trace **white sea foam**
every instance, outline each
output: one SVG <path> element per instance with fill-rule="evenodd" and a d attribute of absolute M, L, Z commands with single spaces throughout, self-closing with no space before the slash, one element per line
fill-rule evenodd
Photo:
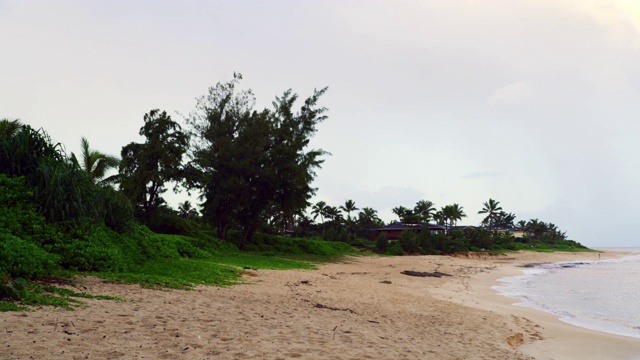
<path fill-rule="evenodd" d="M 586 328 L 640 339 L 640 312 L 637 307 L 640 302 L 640 254 L 621 259 L 611 260 L 540 264 L 530 268 L 525 268 L 522 275 L 498 279 L 503 284 L 492 287 L 505 296 L 520 298 L 521 302 L 516 305 L 534 308 L 557 315 L 562 321 Z M 632 249 L 639 252 L 640 249 Z"/>

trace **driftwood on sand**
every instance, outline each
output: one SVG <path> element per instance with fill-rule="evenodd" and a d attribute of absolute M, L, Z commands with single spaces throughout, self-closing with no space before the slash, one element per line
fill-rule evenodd
<path fill-rule="evenodd" d="M 401 272 L 401 275 L 402 274 L 410 276 L 423 277 L 433 277 L 440 278 L 444 276 L 452 276 L 452 275 L 444 273 L 438 271 L 432 272 L 422 272 L 407 270 Z"/>

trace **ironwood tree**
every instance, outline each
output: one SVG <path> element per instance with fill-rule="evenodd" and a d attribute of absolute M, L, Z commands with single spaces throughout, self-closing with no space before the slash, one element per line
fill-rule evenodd
<path fill-rule="evenodd" d="M 273 101 L 273 109 L 254 110 L 255 97 L 251 90 L 237 90 L 238 85 L 243 76 L 235 74 L 230 82 L 221 82 L 210 88 L 208 94 L 199 99 L 195 110 L 186 121 L 190 126 L 193 140 L 190 185 L 200 190 L 204 218 L 217 228 L 217 236 L 226 240 L 229 228 L 235 226 L 243 230 L 239 245 L 241 248 L 250 240 L 260 226 L 275 216 L 292 225 L 296 215 L 309 205 L 309 200 L 316 190 L 310 185 L 315 176 L 315 170 L 323 161 L 322 156 L 327 153 L 320 149 L 308 149 L 309 141 L 316 131 L 318 124 L 325 119 L 325 108 L 316 105 L 326 88 L 316 91 L 306 100 L 298 112 L 293 109 L 298 96 L 289 89 Z"/>
<path fill-rule="evenodd" d="M 139 134 L 146 137 L 146 142 L 142 143 L 133 142 L 123 147 L 121 151 L 120 174 L 120 189 L 133 203 L 137 217 L 142 219 L 149 226 L 153 214 L 164 201 L 161 196 L 166 190 L 165 184 L 172 181 L 181 181 L 183 177 L 182 159 L 188 148 L 189 138 L 187 134 L 183 132 L 181 126 L 170 117 L 166 112 L 155 109 L 144 115 L 144 124 L 140 129 Z"/>

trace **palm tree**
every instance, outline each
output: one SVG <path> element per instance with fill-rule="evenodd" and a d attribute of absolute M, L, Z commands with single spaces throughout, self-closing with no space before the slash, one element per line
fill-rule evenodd
<path fill-rule="evenodd" d="M 17 134 L 18 131 L 23 125 L 18 119 L 10 120 L 6 118 L 1 120 L 0 121 L 0 139 L 7 139 L 12 137 Z"/>
<path fill-rule="evenodd" d="M 527 222 L 525 220 L 521 220 L 517 223 L 518 225 L 518 229 L 523 232 L 523 237 L 527 232 Z"/>
<path fill-rule="evenodd" d="M 494 200 L 490 198 L 487 202 L 484 202 L 483 206 L 484 206 L 482 210 L 477 213 L 480 214 L 487 214 L 487 216 L 483 219 L 482 224 L 489 224 L 489 230 L 492 230 L 493 222 L 494 217 L 501 211 L 502 211 L 502 207 L 499 206 L 499 202 Z"/>
<path fill-rule="evenodd" d="M 444 218 L 445 226 L 447 225 L 447 219 L 449 228 L 457 224 L 457 221 L 466 216 L 462 207 L 457 204 L 451 204 L 453 205 L 448 205 L 442 208 L 441 213 Z"/>
<path fill-rule="evenodd" d="M 345 202 L 344 206 L 340 206 L 340 209 L 348 213 L 348 222 L 351 222 L 350 212 L 359 210 L 359 208 L 357 208 L 354 201 L 350 199 Z"/>
<path fill-rule="evenodd" d="M 433 218 L 436 223 L 440 225 L 446 225 L 446 217 L 442 210 L 439 211 L 437 211 L 434 215 L 433 213 Z"/>
<path fill-rule="evenodd" d="M 343 219 L 340 209 L 336 207 L 332 206 L 328 206 L 326 207 L 325 208 L 325 217 L 326 217 L 332 220 L 332 221 L 339 222 Z"/>
<path fill-rule="evenodd" d="M 381 221 L 379 218 L 375 209 L 368 207 L 364 207 L 361 212 L 360 211 L 358 215 L 360 223 L 365 226 L 370 226 L 374 224 L 378 223 Z"/>
<path fill-rule="evenodd" d="M 322 223 L 324 223 L 324 216 L 326 213 L 327 204 L 323 201 L 320 201 L 313 205 L 311 213 L 312 214 L 314 215 L 313 219 L 315 220 L 319 215 L 321 218 Z"/>
<path fill-rule="evenodd" d="M 432 215 L 432 213 L 435 213 L 436 209 L 434 206 L 434 203 L 428 200 L 421 200 L 416 203 L 416 205 L 414 208 L 414 213 L 420 217 L 423 221 L 427 222 L 431 219 Z"/>
<path fill-rule="evenodd" d="M 198 216 L 198 212 L 191 204 L 188 200 L 187 200 L 182 203 L 179 204 L 179 209 L 178 207 L 179 215 L 180 216 L 186 219 L 192 219 Z"/>
<path fill-rule="evenodd" d="M 406 222 L 411 215 L 413 215 L 413 211 L 403 206 L 399 206 L 392 209 L 392 212 L 398 216 L 400 222 Z"/>
<path fill-rule="evenodd" d="M 451 206 L 451 213 L 450 220 L 454 223 L 451 225 L 457 225 L 457 221 L 462 219 L 463 217 L 467 217 L 466 213 L 464 211 L 463 207 L 456 203 L 453 204 L 449 206 Z"/>
<path fill-rule="evenodd" d="M 103 179 L 106 173 L 110 169 L 119 167 L 119 159 L 116 157 L 104 154 L 96 150 L 90 149 L 87 138 L 81 137 L 82 164 L 80 164 L 75 154 L 71 153 L 71 160 L 74 165 L 86 172 L 91 180 L 96 183 L 107 183 L 113 181 L 114 177 L 111 177 L 107 179 Z"/>

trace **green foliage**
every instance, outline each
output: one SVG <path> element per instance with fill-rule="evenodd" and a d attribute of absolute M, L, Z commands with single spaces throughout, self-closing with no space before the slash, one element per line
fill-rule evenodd
<path fill-rule="evenodd" d="M 326 224 L 325 229 L 322 234 L 323 240 L 328 241 L 337 242 L 341 242 L 349 244 L 353 244 L 353 240 L 351 236 L 348 231 L 341 226 L 337 224 Z"/>
<path fill-rule="evenodd" d="M 397 241 L 390 241 L 389 244 L 385 253 L 386 255 L 399 256 L 404 255 L 404 252 L 399 242 Z"/>
<path fill-rule="evenodd" d="M 32 243 L 8 234 L 4 234 L 0 233 L 0 274 L 6 274 L 14 278 L 23 277 L 27 279 L 35 279 L 44 277 L 50 275 L 59 269 L 57 262 L 59 257 L 52 254 L 48 253 L 38 246 Z"/>
<path fill-rule="evenodd" d="M 146 225 L 150 224 L 151 217 L 163 203 L 161 194 L 166 191 L 165 184 L 170 181 L 181 181 L 183 173 L 182 158 L 187 150 L 189 138 L 182 130 L 179 124 L 171 119 L 167 114 L 156 109 L 144 115 L 144 126 L 140 129 L 139 134 L 146 137 L 146 143 L 131 143 L 123 147 L 121 152 L 120 173 L 120 187 L 124 194 L 135 204 L 136 214 Z"/>
<path fill-rule="evenodd" d="M 413 254 L 419 252 L 419 247 L 418 242 L 417 235 L 415 231 L 403 231 L 400 236 L 398 240 L 400 246 L 405 253 Z"/>
<path fill-rule="evenodd" d="M 341 242 L 331 242 L 317 239 L 293 238 L 283 237 L 258 233 L 250 243 L 246 245 L 246 251 L 265 252 L 284 254 L 303 254 L 326 255 L 341 255 L 356 254 L 355 250 L 348 244 Z"/>
<path fill-rule="evenodd" d="M 290 259 L 279 257 L 266 255 L 252 254 L 243 252 L 241 253 L 233 254 L 217 257 L 213 260 L 218 263 L 236 266 L 242 268 L 278 270 L 297 269 L 313 269 L 317 267 L 311 262 Z M 321 258 L 306 258 L 309 260 L 325 260 L 326 256 Z"/>
<path fill-rule="evenodd" d="M 254 110 L 255 98 L 250 90 L 240 92 L 236 89 L 242 76 L 236 73 L 233 80 L 210 88 L 207 95 L 199 99 L 196 110 L 188 120 L 196 139 L 193 155 L 194 159 L 190 178 L 192 185 L 200 188 L 204 194 L 203 216 L 209 223 L 217 228 L 217 237 L 227 239 L 228 230 L 234 225 L 243 231 L 237 245 L 241 249 L 252 240 L 254 234 L 269 219 L 279 216 L 284 224 L 292 225 L 294 216 L 309 205 L 308 200 L 316 190 L 310 185 L 315 175 L 314 171 L 322 162 L 321 156 L 326 153 L 322 150 L 307 150 L 310 138 L 315 133 L 317 125 L 326 118 L 323 114 L 327 109 L 317 107 L 317 102 L 327 88 L 317 91 L 305 101 L 299 112 L 294 112 L 293 107 L 298 97 L 289 90 L 273 102 L 274 109 Z"/>
<path fill-rule="evenodd" d="M 96 273 L 96 275 L 109 280 L 126 283 L 137 283 L 146 287 L 155 288 L 164 287 L 180 289 L 189 289 L 196 285 L 212 285 L 221 286 L 230 285 L 238 282 L 240 276 L 238 268 L 219 264 L 212 260 L 200 259 L 188 259 L 180 258 L 178 259 L 158 259 L 146 262 L 132 268 L 126 272 L 110 273 Z"/>
<path fill-rule="evenodd" d="M 119 164 L 119 159 L 113 156 L 107 155 L 95 150 L 90 149 L 87 138 L 81 137 L 82 163 L 77 159 L 76 155 L 72 153 L 70 159 L 73 165 L 83 170 L 92 182 L 107 183 L 104 178 L 108 169 L 117 168 Z"/>
<path fill-rule="evenodd" d="M 10 135 L 0 138 L 0 173 L 12 177 L 24 177 L 26 186 L 31 189 L 38 213 L 45 217 L 48 221 L 60 224 L 68 228 L 87 222 L 91 223 L 107 221 L 110 227 L 119 230 L 124 230 L 132 217 L 127 216 L 125 200 L 111 201 L 113 197 L 106 188 L 94 184 L 87 174 L 67 159 L 60 144 L 54 144 L 44 130 L 35 130 L 25 125 L 13 130 Z"/>
<path fill-rule="evenodd" d="M 17 311 L 23 311 L 27 310 L 27 307 L 21 306 L 14 302 L 10 301 L 6 301 L 0 300 L 0 312 Z"/>
<path fill-rule="evenodd" d="M 202 227 L 200 224 L 193 220 L 181 216 L 176 213 L 165 211 L 156 211 L 150 219 L 149 229 L 155 232 L 165 234 L 188 235 L 197 234 Z"/>
<path fill-rule="evenodd" d="M 17 278 L 10 280 L 5 276 L 3 276 L 0 282 L 0 299 L 6 298 L 14 300 L 28 300 L 31 295 L 27 288 L 27 281 L 23 278 Z"/>
<path fill-rule="evenodd" d="M 382 233 L 380 233 L 376 239 L 376 247 L 377 251 L 382 253 L 386 252 L 389 244 L 388 238 L 387 238 L 386 234 Z"/>

